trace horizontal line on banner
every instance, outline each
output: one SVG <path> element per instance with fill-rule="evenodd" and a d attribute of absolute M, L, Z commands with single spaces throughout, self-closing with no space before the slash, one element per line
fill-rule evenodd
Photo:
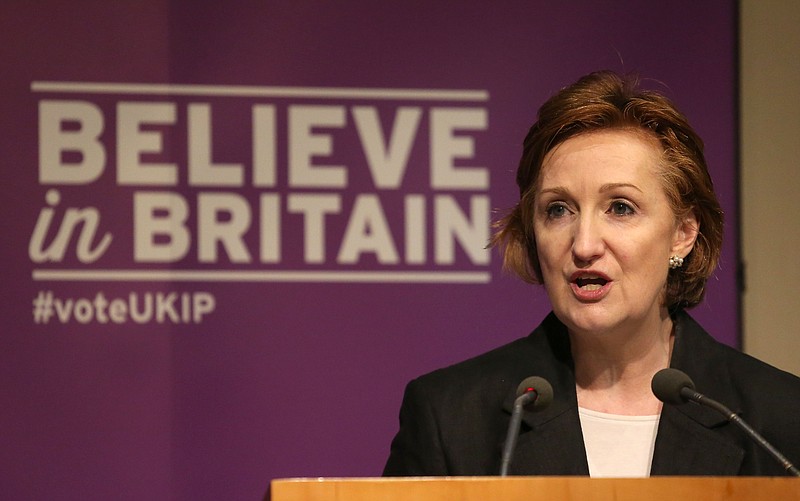
<path fill-rule="evenodd" d="M 486 90 L 364 88 L 284 87 L 225 85 L 175 84 L 146 84 L 81 82 L 33 81 L 31 85 L 32 92 L 56 92 L 102 94 L 180 95 L 195 96 L 262 97 L 287 98 L 352 99 L 411 100 L 480 101 L 487 101 L 490 93 Z"/>
<path fill-rule="evenodd" d="M 46 270 L 38 269 L 31 272 L 34 281 L 97 281 L 120 282 L 128 281 L 175 282 L 314 282 L 351 283 L 489 283 L 491 279 L 490 272 L 459 272 L 419 271 L 415 272 L 395 271 L 388 272 L 356 271 L 247 271 L 221 270 L 206 271 L 198 270 Z"/>

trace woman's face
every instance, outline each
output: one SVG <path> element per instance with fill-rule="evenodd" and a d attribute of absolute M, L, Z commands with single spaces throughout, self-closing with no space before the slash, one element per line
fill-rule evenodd
<path fill-rule="evenodd" d="M 659 178 L 661 150 L 656 140 L 630 130 L 605 130 L 579 135 L 567 140 L 549 152 L 543 163 L 534 200 L 534 231 L 544 285 L 557 316 L 574 332 L 608 332 L 617 329 L 636 328 L 661 318 L 665 311 L 662 305 L 670 255 L 685 257 L 691 249 L 697 234 L 695 217 L 678 222 L 675 218 Z"/>

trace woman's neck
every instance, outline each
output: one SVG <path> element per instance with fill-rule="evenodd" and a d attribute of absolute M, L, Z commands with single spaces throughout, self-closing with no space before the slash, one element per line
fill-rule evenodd
<path fill-rule="evenodd" d="M 661 402 L 656 399 L 650 388 L 651 379 L 657 371 L 669 366 L 673 342 L 673 322 L 665 312 L 659 319 L 643 323 L 630 330 L 601 333 L 570 333 L 572 355 L 575 363 L 575 378 L 579 406 L 602 412 L 631 415 L 651 415 L 660 413 Z"/>

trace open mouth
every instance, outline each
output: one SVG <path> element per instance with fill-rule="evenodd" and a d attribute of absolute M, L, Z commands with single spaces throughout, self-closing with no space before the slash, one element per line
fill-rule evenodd
<path fill-rule="evenodd" d="M 608 280 L 600 277 L 590 276 L 584 276 L 576 279 L 575 282 L 578 287 L 582 290 L 589 291 L 597 290 L 601 288 L 608 283 Z"/>

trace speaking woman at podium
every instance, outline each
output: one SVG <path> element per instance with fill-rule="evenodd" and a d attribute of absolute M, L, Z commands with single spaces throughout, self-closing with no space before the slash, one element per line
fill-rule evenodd
<path fill-rule="evenodd" d="M 697 390 L 729 406 L 792 461 L 800 461 L 800 379 L 715 341 L 686 311 L 702 300 L 706 282 L 717 266 L 722 242 L 723 217 L 704 158 L 703 143 L 682 114 L 662 94 L 640 89 L 635 78 L 597 71 L 556 93 L 539 109 L 538 118 L 525 139 L 516 179 L 521 194 L 518 204 L 497 222 L 492 244 L 502 250 L 505 268 L 544 288 L 554 309 L 530 335 L 467 361 L 423 375 L 408 384 L 400 410 L 400 426 L 383 473 L 389 476 L 497 475 L 517 384 L 529 376 L 541 376 L 553 386 L 553 401 L 546 409 L 525 411 L 509 473 L 519 475 L 590 475 L 596 477 L 645 477 L 651 475 L 783 475 L 786 470 L 720 413 L 702 406 L 663 404 L 650 389 L 654 374 L 669 366 L 689 374 Z"/>

